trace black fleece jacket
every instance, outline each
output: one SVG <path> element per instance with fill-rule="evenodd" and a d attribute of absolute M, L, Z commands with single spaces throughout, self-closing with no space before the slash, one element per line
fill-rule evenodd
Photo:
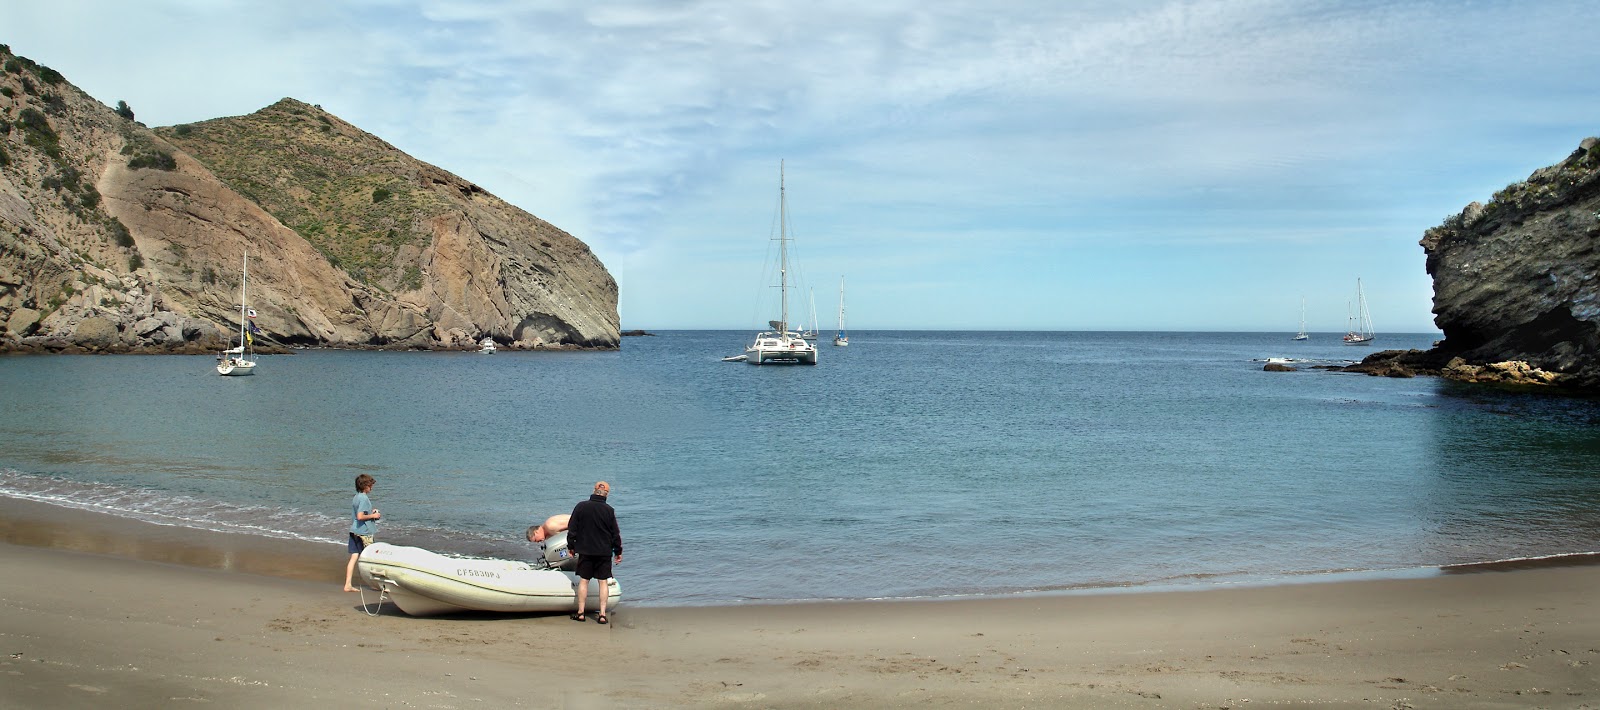
<path fill-rule="evenodd" d="M 568 549 L 579 555 L 622 555 L 623 545 L 614 510 L 606 501 L 605 495 L 593 494 L 588 500 L 577 503 L 570 516 L 567 538 Z"/>

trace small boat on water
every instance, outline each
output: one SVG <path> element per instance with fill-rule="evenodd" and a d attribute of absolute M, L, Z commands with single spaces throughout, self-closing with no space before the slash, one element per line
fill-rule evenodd
<path fill-rule="evenodd" d="M 1300 321 L 1300 327 L 1298 333 L 1291 339 L 1295 341 L 1307 341 L 1309 336 L 1306 331 L 1305 318 L 1305 300 L 1302 296 L 1302 311 Z"/>
<path fill-rule="evenodd" d="M 475 611 L 520 613 L 543 612 L 576 612 L 576 579 L 564 571 L 576 561 L 566 550 L 564 531 L 546 540 L 544 557 L 532 563 L 508 560 L 449 557 L 420 548 L 378 542 L 365 548 L 358 559 L 358 572 L 366 586 L 380 590 L 380 599 L 388 599 L 409 616 L 427 616 Z M 614 578 L 609 580 L 607 608 L 614 608 L 621 600 L 621 587 Z M 590 584 L 586 608 L 599 609 L 599 584 Z"/>
<path fill-rule="evenodd" d="M 813 343 L 807 340 L 802 333 L 791 329 L 787 297 L 788 288 L 787 213 L 783 169 L 780 162 L 780 193 L 778 226 L 779 256 L 780 319 L 769 321 L 770 331 L 758 333 L 752 344 L 745 348 L 745 362 L 752 365 L 775 364 L 793 364 L 816 365 L 818 361 L 818 352 Z"/>
<path fill-rule="evenodd" d="M 1343 344 L 1348 345 L 1370 345 L 1375 338 L 1370 314 L 1364 296 L 1360 279 L 1358 277 L 1358 308 L 1348 315 L 1349 325 L 1347 334 L 1343 338 Z"/>
<path fill-rule="evenodd" d="M 484 354 L 493 354 L 497 349 L 495 342 L 492 338 L 486 337 L 480 342 L 480 346 L 478 352 Z"/>
<path fill-rule="evenodd" d="M 844 277 L 841 275 L 836 337 L 833 339 L 833 345 L 843 347 L 848 345 L 849 339 L 846 334 L 844 312 L 845 314 L 844 299 Z"/>
<path fill-rule="evenodd" d="M 246 283 L 248 271 L 248 252 L 244 256 L 241 280 L 241 299 L 239 317 L 239 337 L 237 346 L 223 351 L 218 355 L 216 369 L 218 374 L 224 376 L 244 376 L 253 374 L 256 364 L 253 358 L 253 339 L 249 332 L 256 329 L 250 321 L 255 317 L 255 312 L 248 307 L 246 299 Z"/>

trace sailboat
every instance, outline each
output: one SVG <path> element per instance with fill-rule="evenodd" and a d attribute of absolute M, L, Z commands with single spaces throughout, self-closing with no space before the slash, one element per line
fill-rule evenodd
<path fill-rule="evenodd" d="M 1306 331 L 1305 320 L 1305 300 L 1302 296 L 1302 312 L 1300 320 L 1300 327 L 1298 333 L 1291 339 L 1295 341 L 1303 341 L 1308 340 L 1308 335 Z"/>
<path fill-rule="evenodd" d="M 814 289 L 810 289 L 810 308 L 811 324 L 801 333 L 801 337 L 815 340 L 818 334 L 817 313 L 815 303 Z"/>
<path fill-rule="evenodd" d="M 1344 345 L 1369 345 L 1375 337 L 1370 316 L 1362 287 L 1361 281 L 1358 277 L 1358 306 L 1356 310 L 1348 314 L 1349 325 L 1347 334 L 1343 338 Z"/>
<path fill-rule="evenodd" d="M 246 297 L 246 285 L 248 270 L 248 252 L 244 256 L 241 280 L 241 289 L 238 345 L 219 354 L 216 369 L 219 375 L 228 376 L 252 375 L 256 364 L 253 358 L 253 340 L 247 330 L 247 323 L 256 316 L 254 311 L 248 307 Z"/>
<path fill-rule="evenodd" d="M 844 305 L 844 277 L 841 276 L 837 328 L 836 336 L 833 340 L 833 346 L 848 346 L 849 337 L 845 334 Z"/>
<path fill-rule="evenodd" d="M 787 213 L 783 165 L 780 161 L 779 243 L 780 319 L 768 321 L 772 330 L 757 333 L 752 344 L 746 347 L 744 361 L 752 365 L 775 364 L 798 364 L 817 365 L 818 353 L 816 348 L 799 333 L 790 329 L 787 295 L 788 288 Z"/>

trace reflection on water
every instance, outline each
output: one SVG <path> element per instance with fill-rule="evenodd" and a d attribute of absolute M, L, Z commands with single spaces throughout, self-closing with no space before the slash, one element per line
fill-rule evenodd
<path fill-rule="evenodd" d="M 1600 417 L 1600 406 L 1592 399 L 1443 382 L 1439 415 L 1429 419 L 1431 484 L 1426 511 L 1433 533 L 1432 545 L 1442 565 L 1595 551 L 1600 533 Z"/>

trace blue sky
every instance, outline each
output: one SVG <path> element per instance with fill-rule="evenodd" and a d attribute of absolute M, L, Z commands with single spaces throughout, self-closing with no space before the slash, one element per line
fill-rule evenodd
<path fill-rule="evenodd" d="M 21 0 L 0 5 L 0 43 L 59 71 L 101 102 L 127 101 L 149 126 L 250 113 L 286 96 L 314 103 L 574 234 L 592 247 L 619 282 L 624 328 L 748 328 L 764 322 L 779 162 L 785 160 L 795 255 L 803 284 L 791 306 L 805 312 L 811 287 L 824 329 L 832 326 L 840 276 L 848 278 L 849 325 L 862 329 L 1219 330 L 1293 331 L 1304 296 L 1310 330 L 1341 331 L 1360 276 L 1378 332 L 1431 332 L 1431 284 L 1417 240 L 1446 217 L 1570 153 L 1585 136 L 1600 134 L 1599 48 L 1592 2 L 994 2 L 987 0 L 584 2 L 126 0 Z"/>

